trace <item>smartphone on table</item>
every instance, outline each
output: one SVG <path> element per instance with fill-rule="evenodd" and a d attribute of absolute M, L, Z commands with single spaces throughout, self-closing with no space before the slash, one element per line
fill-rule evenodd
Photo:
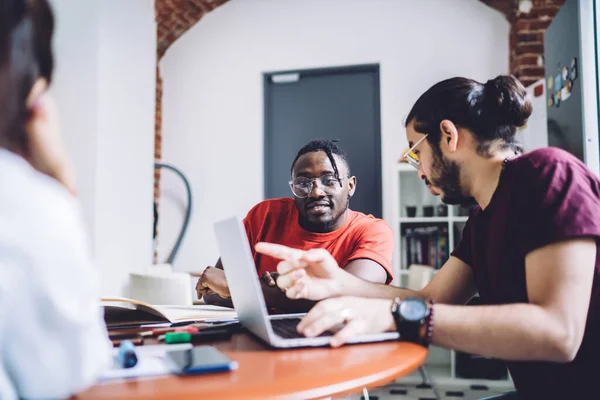
<path fill-rule="evenodd" d="M 230 371 L 234 370 L 238 368 L 238 363 L 230 359 L 216 348 L 212 346 L 196 346 L 191 348 L 179 350 L 167 351 L 167 359 L 173 368 L 176 374 L 194 374 L 215 372 Z"/>

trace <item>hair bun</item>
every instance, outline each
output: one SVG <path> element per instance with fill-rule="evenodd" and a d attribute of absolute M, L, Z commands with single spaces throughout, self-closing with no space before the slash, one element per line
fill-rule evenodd
<path fill-rule="evenodd" d="M 508 125 L 518 127 L 523 126 L 531 114 L 533 109 L 532 104 L 523 85 L 513 76 L 500 75 L 494 79 L 488 80 L 484 86 L 484 95 L 482 113 L 482 117 L 492 121 L 498 125 Z"/>

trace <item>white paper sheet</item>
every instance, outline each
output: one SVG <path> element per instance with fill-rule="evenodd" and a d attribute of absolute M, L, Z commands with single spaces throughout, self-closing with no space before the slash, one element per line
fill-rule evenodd
<path fill-rule="evenodd" d="M 172 367 L 165 359 L 167 351 L 173 351 L 193 348 L 191 343 L 183 343 L 181 344 L 173 344 L 147 345 L 136 347 L 136 354 L 138 358 L 137 364 L 131 368 L 123 368 L 118 364 L 117 359 L 119 348 L 113 349 L 113 366 L 101 377 L 100 382 L 118 379 L 133 378 L 152 376 L 168 375 L 173 373 Z"/>

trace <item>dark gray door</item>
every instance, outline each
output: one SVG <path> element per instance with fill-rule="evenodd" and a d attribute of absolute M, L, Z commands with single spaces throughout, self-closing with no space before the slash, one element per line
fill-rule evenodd
<path fill-rule="evenodd" d="M 347 152 L 352 172 L 357 178 L 357 191 L 350 204 L 351 209 L 382 218 L 381 185 L 380 105 L 379 90 L 379 65 L 366 65 L 346 67 L 270 73 L 264 74 L 265 106 L 265 136 L 264 157 L 266 198 L 293 197 L 288 186 L 291 163 L 299 149 L 309 141 L 317 138 L 340 139 L 338 145 Z"/>

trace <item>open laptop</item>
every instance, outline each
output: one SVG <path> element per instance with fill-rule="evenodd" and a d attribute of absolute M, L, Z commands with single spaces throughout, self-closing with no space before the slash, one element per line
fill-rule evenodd
<path fill-rule="evenodd" d="M 246 232 L 241 220 L 237 217 L 233 217 L 214 224 L 214 229 L 232 300 L 240 322 L 253 334 L 272 346 L 278 348 L 287 348 L 325 346 L 329 344 L 332 333 L 325 333 L 318 337 L 312 338 L 307 338 L 299 334 L 296 330 L 296 326 L 304 314 L 268 315 L 267 309 Z M 348 343 L 361 343 L 394 340 L 399 338 L 398 332 L 374 334 L 356 336 Z"/>

